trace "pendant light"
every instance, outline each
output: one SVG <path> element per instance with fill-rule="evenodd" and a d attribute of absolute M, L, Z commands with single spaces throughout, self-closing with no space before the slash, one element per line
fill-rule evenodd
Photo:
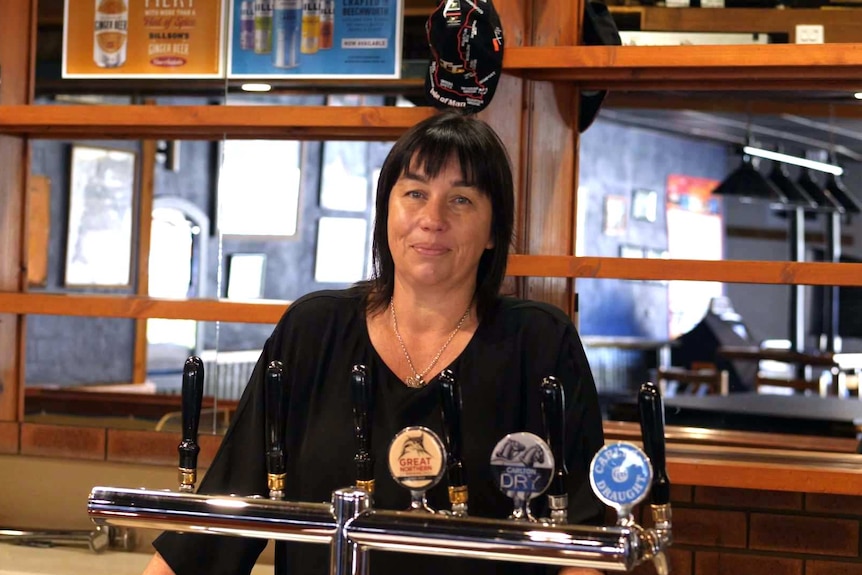
<path fill-rule="evenodd" d="M 831 175 L 827 178 L 825 188 L 844 210 L 845 214 L 857 214 L 862 212 L 862 204 L 846 187 L 839 176 Z"/>
<path fill-rule="evenodd" d="M 740 166 L 725 178 L 712 193 L 728 197 L 735 197 L 746 203 L 757 202 L 774 202 L 787 203 L 787 198 L 777 186 L 759 172 L 752 162 L 752 157 L 748 154 L 743 154 Z"/>
<path fill-rule="evenodd" d="M 777 186 L 787 199 L 787 208 L 791 208 L 801 207 L 807 210 L 815 209 L 818 205 L 809 194 L 798 184 L 790 178 L 785 164 L 775 161 L 767 178 Z"/>
<path fill-rule="evenodd" d="M 797 182 L 802 189 L 815 201 L 818 206 L 818 210 L 824 212 L 834 212 L 845 213 L 844 208 L 824 186 L 815 181 L 809 169 L 803 169 Z"/>

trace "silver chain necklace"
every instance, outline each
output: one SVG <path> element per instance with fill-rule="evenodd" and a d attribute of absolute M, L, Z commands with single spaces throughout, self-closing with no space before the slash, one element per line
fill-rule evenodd
<path fill-rule="evenodd" d="M 420 374 L 416 369 L 408 352 L 398 329 L 397 319 L 394 307 L 394 301 L 391 297 L 390 302 L 390 309 L 394 333 L 411 370 L 413 374 L 407 377 L 404 382 L 407 387 L 414 388 L 419 388 L 424 387 L 427 383 L 424 377 L 436 364 L 454 337 L 462 327 L 469 314 L 472 304 L 468 305 L 467 309 L 443 345 L 433 358 L 428 366 Z"/>

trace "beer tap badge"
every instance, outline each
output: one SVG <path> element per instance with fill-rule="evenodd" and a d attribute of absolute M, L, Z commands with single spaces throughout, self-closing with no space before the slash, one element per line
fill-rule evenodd
<path fill-rule="evenodd" d="M 390 473 L 397 483 L 412 490 L 428 490 L 439 482 L 445 470 L 446 457 L 443 443 L 439 436 L 426 427 L 415 426 L 405 428 L 397 433 L 390 444 L 388 459 Z"/>
<path fill-rule="evenodd" d="M 508 497 L 517 501 L 528 501 L 542 494 L 549 487 L 554 471 L 554 459 L 548 444 L 539 437 L 529 432 L 519 432 L 507 435 L 496 444 L 490 462 L 494 478 L 498 488 Z"/>
<path fill-rule="evenodd" d="M 653 474 L 650 461 L 642 450 L 630 443 L 620 442 L 606 445 L 595 454 L 590 467 L 590 480 L 592 488 L 597 497 L 609 506 L 619 511 L 629 509 L 644 499 L 648 492 Z"/>

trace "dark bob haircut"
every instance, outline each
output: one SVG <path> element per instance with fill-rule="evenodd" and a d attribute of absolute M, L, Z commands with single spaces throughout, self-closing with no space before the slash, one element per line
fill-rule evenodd
<path fill-rule="evenodd" d="M 512 238 L 514 221 L 514 196 L 513 181 L 509 157 L 503 144 L 495 132 L 483 121 L 455 112 L 441 112 L 415 125 L 396 142 L 383 164 L 378 181 L 372 252 L 374 267 L 372 279 L 362 284 L 365 289 L 369 310 L 381 310 L 388 304 L 394 289 L 395 272 L 393 259 L 389 247 L 387 226 L 390 194 L 397 180 L 412 166 L 421 166 L 428 177 L 436 177 L 451 158 L 457 160 L 465 180 L 490 198 L 492 210 L 492 235 L 494 247 L 485 251 L 480 259 L 477 272 L 475 299 L 478 318 L 486 317 L 496 303 L 505 272 Z"/>

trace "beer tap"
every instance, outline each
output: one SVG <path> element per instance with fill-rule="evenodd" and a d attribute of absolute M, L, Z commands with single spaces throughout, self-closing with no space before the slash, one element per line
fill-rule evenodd
<path fill-rule="evenodd" d="M 650 381 L 641 385 L 638 396 L 641 429 L 644 449 L 652 464 L 653 472 L 650 508 L 655 527 L 646 531 L 647 540 L 652 548 L 652 558 L 659 575 L 665 575 L 670 571 L 664 550 L 672 544 L 670 492 L 670 483 L 666 468 L 664 410 L 659 388 Z"/>
<path fill-rule="evenodd" d="M 286 473 L 285 440 L 285 418 L 289 397 L 289 391 L 283 380 L 283 364 L 278 360 L 269 362 L 265 380 L 265 413 L 267 480 L 270 499 L 279 500 L 284 499 L 284 486 Z"/>
<path fill-rule="evenodd" d="M 366 367 L 362 365 L 355 365 L 351 372 L 351 389 L 353 404 L 354 435 L 356 440 L 356 453 L 354 457 L 356 468 L 356 487 L 372 495 L 374 491 L 374 459 L 371 453 L 371 422 L 370 415 L 372 408 L 372 391 L 367 375 Z"/>
<path fill-rule="evenodd" d="M 182 440 L 178 447 L 179 457 L 179 491 L 184 492 L 194 492 L 196 480 L 197 459 L 200 449 L 197 440 L 203 394 L 204 376 L 204 368 L 202 360 L 196 356 L 191 356 L 186 361 L 183 368 L 182 385 Z"/>
<path fill-rule="evenodd" d="M 554 524 L 561 524 L 567 522 L 568 506 L 567 477 L 568 473 L 565 461 L 565 422 L 564 418 L 565 404 L 565 396 L 561 381 L 550 375 L 541 382 L 541 405 L 545 436 L 553 455 L 555 466 L 552 481 L 547 492 L 549 512 L 549 523 Z"/>
<path fill-rule="evenodd" d="M 460 387 L 451 370 L 446 369 L 442 371 L 438 377 L 440 386 L 443 426 L 443 439 L 446 448 L 448 491 L 452 514 L 461 517 L 468 515 L 468 490 L 462 458 L 462 446 L 461 417 L 462 405 Z"/>

